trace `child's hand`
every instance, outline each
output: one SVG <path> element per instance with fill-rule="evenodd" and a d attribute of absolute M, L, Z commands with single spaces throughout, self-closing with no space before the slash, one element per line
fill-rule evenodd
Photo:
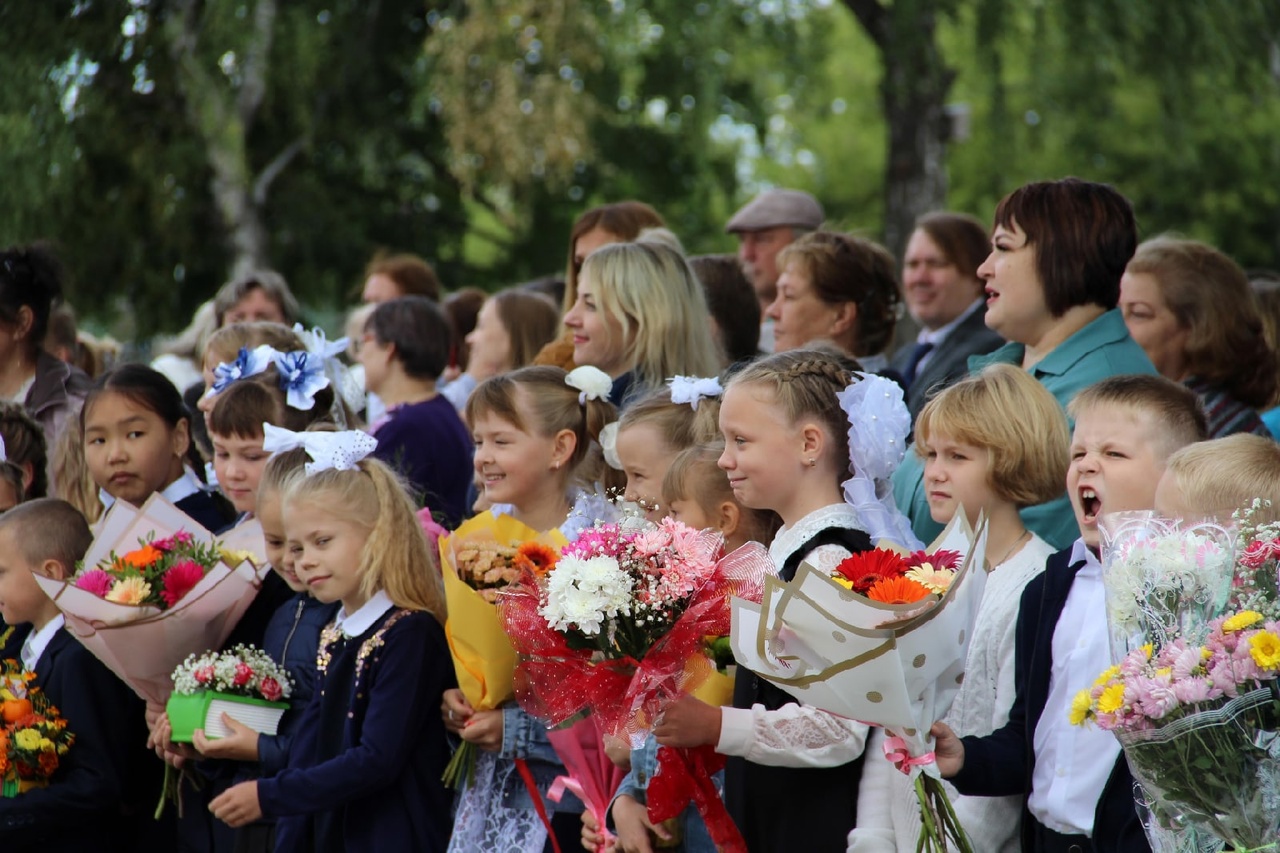
<path fill-rule="evenodd" d="M 631 748 L 629 740 L 605 733 L 603 737 L 603 745 L 606 755 L 614 765 L 624 770 L 629 770 L 631 765 Z"/>
<path fill-rule="evenodd" d="M 441 709 L 442 716 L 446 729 L 453 734 L 461 736 L 462 729 L 475 712 L 460 689 L 453 688 L 444 691 Z"/>
<path fill-rule="evenodd" d="M 722 716 L 720 708 L 686 695 L 671 705 L 659 718 L 653 733 L 659 744 L 664 746 L 688 748 L 717 744 L 720 738 Z"/>
<path fill-rule="evenodd" d="M 618 837 L 616 850 L 620 853 L 652 853 L 650 833 L 654 833 L 659 840 L 666 841 L 671 839 L 670 833 L 665 829 L 650 822 L 647 811 L 647 807 L 630 796 L 623 795 L 616 798 L 612 807 L 612 814 Z"/>
<path fill-rule="evenodd" d="M 257 780 L 234 785 L 210 802 L 209 810 L 217 818 L 233 828 L 237 828 L 261 819 L 263 815 L 258 796 Z"/>
<path fill-rule="evenodd" d="M 592 853 L 596 853 L 615 849 L 615 840 L 601 830 L 597 821 L 590 811 L 584 811 L 581 816 L 582 825 L 581 838 L 582 846 Z"/>
<path fill-rule="evenodd" d="M 930 734 L 935 740 L 934 752 L 938 769 L 943 778 L 950 778 L 956 775 L 962 768 L 964 764 L 964 745 L 951 729 L 945 724 L 941 722 L 935 722 L 930 730 Z"/>
<path fill-rule="evenodd" d="M 474 744 L 478 747 L 487 751 L 496 752 L 500 751 L 502 746 L 504 729 L 503 711 L 499 710 L 474 712 L 462 727 L 459 733 L 463 740 Z"/>
<path fill-rule="evenodd" d="M 258 758 L 258 741 L 259 733 L 241 723 L 224 712 L 222 716 L 222 722 L 229 731 L 228 735 L 218 739 L 210 739 L 206 737 L 203 730 L 196 730 L 193 734 L 193 747 L 204 757 L 256 762 Z"/>
<path fill-rule="evenodd" d="M 152 717 L 148 721 L 151 728 L 147 743 L 148 748 L 153 749 L 161 760 L 177 769 L 181 769 L 187 760 L 193 760 L 199 756 L 184 744 L 179 744 L 172 742 L 172 727 L 165 712 L 161 711 L 158 716 Z"/>

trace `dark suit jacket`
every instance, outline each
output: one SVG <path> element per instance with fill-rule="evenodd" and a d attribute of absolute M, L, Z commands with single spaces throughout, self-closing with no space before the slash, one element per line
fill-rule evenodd
<path fill-rule="evenodd" d="M 149 821 L 155 800 L 142 804 L 139 794 L 158 795 L 159 787 L 154 777 L 161 771 L 160 761 L 147 751 L 143 703 L 130 690 L 63 628 L 55 634 L 35 665 L 35 683 L 58 709 L 76 738 L 47 788 L 33 790 L 13 798 L 0 798 L 0 847 L 5 851 L 112 851 L 161 849 L 140 843 L 137 833 L 141 811 Z M 11 640 L 0 655 L 18 659 L 22 642 Z"/>
<path fill-rule="evenodd" d="M 1006 342 L 1001 337 L 986 326 L 984 321 L 986 308 L 982 305 L 957 326 L 930 355 L 928 360 L 910 384 L 907 395 L 908 408 L 913 422 L 929 398 L 938 391 L 968 374 L 968 358 L 972 355 L 992 352 Z M 898 350 L 891 361 L 891 367 L 904 375 L 912 352 L 915 346 L 914 340 Z"/>
<path fill-rule="evenodd" d="M 1030 795 L 1034 762 L 1034 734 L 1048 697 L 1052 667 L 1052 638 L 1074 580 L 1084 561 L 1070 564 L 1071 547 L 1049 557 L 1045 572 L 1026 585 L 1021 600 L 1015 635 L 1015 698 L 1007 725 L 985 737 L 962 737 L 965 753 L 963 770 L 950 780 L 962 794 L 984 796 Z M 1091 853 L 1146 853 L 1150 850 L 1136 812 L 1133 781 L 1123 754 L 1119 755 L 1096 807 Z M 1022 839 L 1024 851 L 1035 851 L 1034 838 L 1035 820 L 1024 805 Z"/>

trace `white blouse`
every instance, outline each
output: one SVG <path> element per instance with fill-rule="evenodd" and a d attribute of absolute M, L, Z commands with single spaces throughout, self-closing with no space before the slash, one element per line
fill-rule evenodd
<path fill-rule="evenodd" d="M 751 709 L 722 708 L 721 736 L 716 748 L 721 754 L 739 756 L 760 765 L 793 767 L 834 767 L 853 761 L 862 754 L 868 732 L 866 725 L 809 706 L 790 704 L 772 711 L 757 703 Z M 780 530 L 769 547 L 770 556 L 779 568 L 791 555 L 821 530 L 832 527 L 864 530 L 852 506 L 842 503 L 827 506 L 808 514 L 794 525 Z M 804 558 L 820 570 L 830 571 L 851 553 L 838 544 L 817 547 Z"/>
<path fill-rule="evenodd" d="M 962 685 L 943 721 L 961 736 L 986 736 L 1006 724 L 1015 696 L 1015 631 L 1023 588 L 1044 570 L 1047 559 L 1056 550 L 1035 534 L 1018 553 L 990 572 L 975 622 Z M 849 834 L 848 853 L 892 853 L 896 850 L 915 850 L 921 827 L 918 805 L 910 777 L 899 772 L 883 755 L 883 729 L 873 733 L 859 791 L 858 827 Z M 961 825 L 969 836 L 974 849 L 994 853 L 1018 853 L 1023 796 L 963 797 L 947 782 L 944 783 Z"/>

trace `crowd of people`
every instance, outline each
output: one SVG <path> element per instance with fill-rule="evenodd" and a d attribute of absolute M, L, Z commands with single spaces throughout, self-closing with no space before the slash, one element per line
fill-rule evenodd
<path fill-rule="evenodd" d="M 693 808 L 672 824 L 651 823 L 644 802 L 658 746 L 710 747 L 731 758 L 718 785 L 749 851 L 914 851 L 921 823 L 910 781 L 883 758 L 882 732 L 806 705 L 749 673 L 738 672 L 732 707 L 679 698 L 640 748 L 617 744 L 610 757 L 629 770 L 602 824 L 574 797 L 546 797 L 563 768 L 541 722 L 513 701 L 493 710 L 472 709 L 454 679 L 440 566 L 430 537 L 484 512 L 572 538 L 622 500 L 722 535 L 727 549 L 760 541 L 785 580 L 804 562 L 825 570 L 884 541 L 915 549 L 959 514 L 988 521 L 988 576 L 959 697 L 935 728 L 937 769 L 953 784 L 957 812 L 979 851 L 1147 851 L 1127 767 L 1111 734 L 1068 725 L 1070 699 L 1110 664 L 1098 551 L 1103 514 L 1154 507 L 1178 515 L 1227 511 L 1255 497 L 1280 499 L 1280 278 L 1247 272 L 1215 247 L 1169 234 L 1140 242 L 1132 205 L 1113 187 L 1072 178 L 1023 185 L 1000 201 L 990 226 L 968 215 L 936 211 L 920 218 L 900 260 L 872 240 L 826 228 L 823 207 L 807 192 L 764 190 L 726 222 L 739 254 L 690 256 L 654 208 L 632 200 L 586 210 L 569 233 L 566 272 L 489 294 L 466 286 L 448 292 L 424 259 L 384 254 L 371 261 L 340 341 L 304 325 L 301 304 L 282 275 L 264 269 L 226 283 L 149 365 L 120 362 L 118 351 L 76 332 L 57 258 L 43 244 L 0 251 L 0 658 L 17 658 L 65 713 L 78 741 L 49 787 L 0 799 L 0 838 L 5 850 L 280 851 L 717 849 Z M 72 639 L 33 576 L 71 577 L 105 509 L 118 499 L 138 506 L 157 493 L 215 534 L 259 524 L 271 573 L 227 642 L 258 645 L 290 670 L 297 689 L 278 736 L 261 735 L 228 718 L 229 736 L 175 744 L 163 708 L 147 706 Z M 913 427 L 905 448 L 869 447 L 877 432 L 852 425 L 845 392 L 872 374 L 895 382 Z M 166 762 L 201 783 L 181 789 L 182 810 L 152 817 Z M 903 457 L 895 472 L 859 499 L 844 482 L 888 451 Z M 480 749 L 472 782 L 455 793 L 440 778 L 460 742 Z M 912 340 L 895 336 L 906 313 L 918 331 Z M 603 379 L 584 384 L 570 373 L 584 366 Z"/>

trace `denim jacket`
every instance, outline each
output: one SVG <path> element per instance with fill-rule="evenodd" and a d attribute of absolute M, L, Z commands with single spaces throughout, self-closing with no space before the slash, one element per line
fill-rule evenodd
<path fill-rule="evenodd" d="M 613 800 L 626 794 L 642 804 L 646 803 L 646 791 L 648 782 L 657 770 L 657 758 L 658 742 L 650 734 L 642 747 L 631 751 L 631 769 L 623 779 Z M 717 848 L 712 840 L 702 819 L 696 808 L 691 803 L 677 818 L 680 843 L 676 850 L 686 853 L 716 853 Z M 724 791 L 724 770 L 713 775 L 713 781 L 722 798 Z M 614 829 L 611 801 L 608 822 L 610 830 Z"/>
<path fill-rule="evenodd" d="M 545 802 L 547 811 L 580 813 L 586 808 L 578 798 L 566 792 L 559 804 L 546 798 L 546 794 L 555 779 L 566 774 L 566 770 L 551 745 L 544 722 L 526 713 L 514 702 L 509 702 L 500 707 L 503 714 L 503 741 L 498 757 L 503 760 L 497 770 L 502 775 L 502 807 L 521 809 L 534 809 L 534 802 L 514 763 L 516 759 L 524 759 Z"/>

